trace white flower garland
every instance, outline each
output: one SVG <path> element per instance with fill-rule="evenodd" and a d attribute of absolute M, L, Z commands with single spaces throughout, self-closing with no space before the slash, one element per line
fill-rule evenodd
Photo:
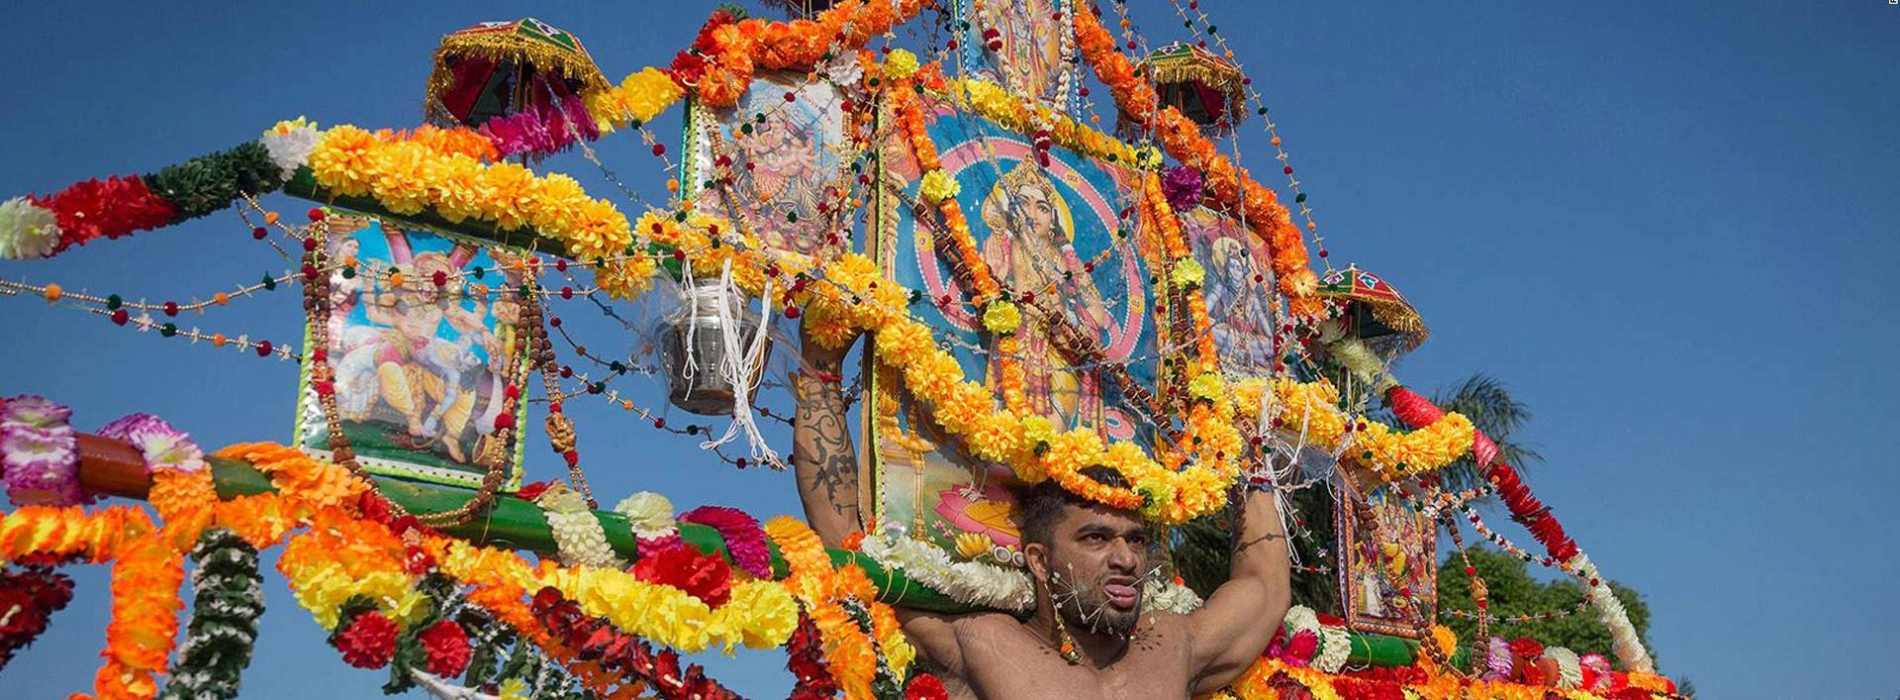
<path fill-rule="evenodd" d="M 60 232 L 55 214 L 24 197 L 14 197 L 0 204 L 0 259 L 20 260 L 41 258 L 52 254 L 59 242 Z"/>
<path fill-rule="evenodd" d="M 1183 585 L 1150 579 L 1144 587 L 1144 608 L 1151 611 L 1158 611 L 1184 615 L 1194 612 L 1203 606 L 1204 601 L 1195 591 Z"/>
<path fill-rule="evenodd" d="M 1580 657 L 1575 651 L 1562 647 L 1546 647 L 1544 657 L 1553 660 L 1559 668 L 1559 677 L 1555 685 L 1562 688 L 1577 688 L 1581 686 L 1583 678 Z"/>
<path fill-rule="evenodd" d="M 1351 649 L 1351 637 L 1345 628 L 1321 625 L 1319 631 L 1322 643 L 1312 665 L 1316 669 L 1329 674 L 1338 672 L 1344 668 Z"/>
<path fill-rule="evenodd" d="M 1314 610 L 1302 605 L 1293 605 L 1285 614 L 1283 624 L 1286 630 L 1286 635 L 1289 639 L 1301 631 L 1312 631 L 1316 636 L 1320 633 L 1321 627 Z"/>
<path fill-rule="evenodd" d="M 559 558 L 566 564 L 593 567 L 625 568 L 625 563 L 616 556 L 608 542 L 601 522 L 587 507 L 585 499 L 578 493 L 558 484 L 541 496 L 538 502 L 542 507 L 557 546 Z"/>
<path fill-rule="evenodd" d="M 1034 592 L 1027 575 L 1020 570 L 1010 569 L 974 561 L 953 561 L 945 551 L 934 545 L 907 537 L 900 532 L 891 532 L 881 536 L 864 538 L 860 551 L 888 569 L 902 571 L 911 579 L 961 603 L 1016 612 L 1031 609 L 1035 603 Z"/>
<path fill-rule="evenodd" d="M 1624 668 L 1647 673 L 1654 672 L 1653 662 L 1636 631 L 1629 620 L 1627 611 L 1611 590 L 1606 579 L 1585 554 L 1580 552 L 1569 561 L 1569 568 L 1586 590 L 1601 622 L 1612 634 L 1613 649 Z"/>
<path fill-rule="evenodd" d="M 306 164 L 312 151 L 322 135 L 314 124 L 300 117 L 295 120 L 282 121 L 264 133 L 260 139 L 274 164 L 280 169 L 281 178 L 286 181 L 290 180 L 298 168 Z"/>
<path fill-rule="evenodd" d="M 614 507 L 614 511 L 626 517 L 635 536 L 650 537 L 663 537 L 675 531 L 676 525 L 673 506 L 668 499 L 657 493 L 643 491 L 635 493 L 623 499 Z"/>

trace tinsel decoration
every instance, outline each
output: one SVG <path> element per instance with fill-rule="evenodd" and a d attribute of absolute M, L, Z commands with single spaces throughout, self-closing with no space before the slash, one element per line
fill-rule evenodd
<path fill-rule="evenodd" d="M 190 554 L 197 566 L 192 575 L 194 595 L 193 612 L 172 678 L 160 697 L 169 700 L 226 700 L 239 696 L 241 674 L 250 662 L 264 604 L 257 550 L 228 529 L 216 528 L 205 531 Z"/>

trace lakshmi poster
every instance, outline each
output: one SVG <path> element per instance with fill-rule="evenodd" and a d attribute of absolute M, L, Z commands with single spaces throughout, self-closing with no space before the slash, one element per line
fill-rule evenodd
<path fill-rule="evenodd" d="M 765 247 L 805 256 L 820 256 L 828 233 L 849 227 L 849 208 L 832 206 L 851 185 L 848 159 L 839 157 L 844 144 L 842 94 L 826 80 L 808 80 L 805 73 L 767 72 L 759 75 L 734 107 L 697 112 L 690 126 L 696 173 L 688 180 L 702 189 L 694 204 L 699 210 L 737 223 L 745 233 L 757 236 Z"/>
<path fill-rule="evenodd" d="M 323 245 L 328 261 L 357 261 L 353 273 L 345 274 L 342 266 L 330 273 L 326 356 L 334 375 L 336 423 L 366 471 L 453 485 L 478 486 L 489 467 L 498 464 L 511 475 L 503 483 L 512 485 L 519 461 L 519 448 L 492 434 L 511 377 L 518 386 L 526 375 L 524 335 L 519 328 L 521 306 L 514 292 L 522 283 L 514 254 L 387 221 L 344 215 L 329 216 Z M 298 442 L 309 453 L 328 459 L 332 449 L 331 421 L 309 379 L 312 357 L 306 354 Z M 440 286 L 433 281 L 438 273 L 450 282 Z"/>
<path fill-rule="evenodd" d="M 1133 440 L 1151 450 L 1156 418 L 1098 365 L 1079 364 L 1057 348 L 1053 328 L 1064 323 L 1095 341 L 1109 363 L 1125 364 L 1130 384 L 1148 391 L 1154 386 L 1157 331 L 1148 271 L 1137 242 L 1144 238 L 1132 219 L 1124 223 L 1117 213 L 1135 208 L 1141 181 L 1137 173 L 1060 148 L 1052 149 L 1047 167 L 1038 164 L 1030 138 L 934 101 L 927 103 L 927 131 L 937 147 L 943 170 L 958 182 L 958 201 L 985 266 L 1022 302 L 1023 322 L 1017 334 L 1029 403 L 1060 429 L 1091 429 L 1111 440 Z M 865 413 L 878 493 L 878 522 L 946 546 L 960 533 L 980 533 L 999 546 L 1015 546 L 1018 534 L 1009 517 L 1009 467 L 977 461 L 938 428 L 887 372 L 873 368 L 872 398 Z M 914 215 L 921 174 L 905 139 L 890 139 L 880 155 L 882 190 L 872 248 L 889 277 L 933 302 L 911 306 L 959 362 L 965 377 L 995 386 L 993 341 L 936 241 L 934 207 L 921 226 Z"/>
<path fill-rule="evenodd" d="M 1436 569 L 1435 524 L 1387 487 L 1373 492 L 1365 507 L 1378 525 L 1376 531 L 1363 526 L 1352 508 L 1336 508 L 1335 523 L 1339 560 L 1342 564 L 1339 583 L 1341 606 L 1349 628 L 1361 631 L 1417 638 L 1420 624 L 1429 625 L 1436 617 Z"/>
<path fill-rule="evenodd" d="M 1205 207 L 1197 207 L 1180 213 L 1183 232 L 1188 237 L 1192 254 L 1206 272 L 1202 289 L 1223 371 L 1231 376 L 1266 376 L 1275 362 L 1274 332 L 1278 298 L 1265 243 L 1237 221 Z"/>
<path fill-rule="evenodd" d="M 964 24 L 962 43 L 971 49 L 960 52 L 969 76 L 1003 85 L 1010 93 L 1067 111 L 1071 110 L 1078 86 L 1077 62 L 1068 61 L 1066 55 L 1074 51 L 1073 29 L 1067 18 L 1073 7 L 1073 0 L 960 0 L 956 6 L 957 16 Z"/>

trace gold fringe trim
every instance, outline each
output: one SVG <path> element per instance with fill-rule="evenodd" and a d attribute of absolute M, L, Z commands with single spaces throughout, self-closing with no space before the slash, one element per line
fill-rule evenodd
<path fill-rule="evenodd" d="M 429 104 L 439 103 L 441 96 L 453 87 L 454 77 L 446 59 L 477 57 L 500 63 L 504 61 L 521 60 L 536 70 L 557 73 L 564 78 L 581 82 L 579 93 L 583 97 L 612 87 L 584 49 L 569 49 L 549 42 L 520 36 L 512 32 L 446 37 L 434 56 L 434 67 L 428 80 L 426 98 Z"/>
<path fill-rule="evenodd" d="M 1407 343 L 1414 349 L 1425 341 L 1430 332 L 1414 308 L 1405 302 L 1390 300 L 1371 300 L 1355 298 L 1355 301 L 1367 304 L 1375 320 L 1392 329 L 1408 336 Z"/>
<path fill-rule="evenodd" d="M 1230 102 L 1240 91 L 1243 74 L 1236 68 L 1207 62 L 1202 55 L 1172 56 L 1143 63 L 1140 71 L 1156 82 L 1175 83 L 1198 81 L 1229 95 Z"/>

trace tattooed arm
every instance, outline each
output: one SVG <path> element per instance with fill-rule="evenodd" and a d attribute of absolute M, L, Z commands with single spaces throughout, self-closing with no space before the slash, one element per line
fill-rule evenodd
<path fill-rule="evenodd" d="M 857 463 L 840 379 L 843 361 L 852 342 L 836 350 L 820 348 L 801 327 L 801 342 L 807 369 L 795 371 L 791 379 L 796 400 L 792 461 L 800 497 L 809 523 L 827 546 L 838 547 L 847 535 L 861 529 Z"/>
<path fill-rule="evenodd" d="M 809 524 L 827 546 L 838 549 L 846 536 L 863 528 L 859 510 L 859 481 L 855 454 L 839 377 L 850 343 L 835 351 L 819 348 L 801 328 L 804 360 L 809 367 L 793 373 L 792 382 L 797 401 L 792 461 L 800 495 Z M 899 608 L 896 613 L 909 640 L 952 675 L 960 677 L 963 671 L 954 617 Z"/>

